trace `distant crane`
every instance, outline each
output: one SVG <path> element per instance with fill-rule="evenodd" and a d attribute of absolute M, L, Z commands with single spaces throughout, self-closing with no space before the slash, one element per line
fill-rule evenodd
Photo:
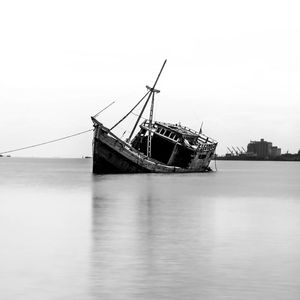
<path fill-rule="evenodd" d="M 234 153 L 228 146 L 227 148 L 230 153 L 230 154 L 234 155 Z"/>
<path fill-rule="evenodd" d="M 243 151 L 238 147 L 236 147 L 240 153 L 241 154 L 243 154 Z"/>
<path fill-rule="evenodd" d="M 239 152 L 232 146 L 233 151 L 237 154 L 235 155 L 239 155 Z"/>

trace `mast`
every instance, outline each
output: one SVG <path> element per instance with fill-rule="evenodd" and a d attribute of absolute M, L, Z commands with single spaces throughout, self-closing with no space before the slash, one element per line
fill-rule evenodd
<path fill-rule="evenodd" d="M 154 98 L 155 92 L 159 93 L 161 91 L 157 90 L 154 90 L 152 94 L 152 99 L 150 111 L 149 122 L 148 139 L 147 152 L 147 156 L 150 157 L 151 157 L 151 149 L 152 131 L 153 120 L 154 102 Z M 148 86 L 147 88 L 149 88 Z"/>
<path fill-rule="evenodd" d="M 155 87 L 159 79 L 162 72 L 167 61 L 168 60 L 165 60 L 157 77 L 154 83 L 152 88 L 146 87 L 150 90 L 150 94 L 149 92 L 147 99 L 137 120 L 134 126 L 128 139 L 128 143 L 129 143 L 136 128 L 140 120 L 142 115 L 143 115 L 145 109 L 153 93 L 157 92 L 157 90 L 155 90 Z"/>

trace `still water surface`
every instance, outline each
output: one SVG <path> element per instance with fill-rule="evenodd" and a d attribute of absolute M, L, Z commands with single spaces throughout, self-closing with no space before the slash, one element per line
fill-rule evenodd
<path fill-rule="evenodd" d="M 218 161 L 218 172 L 206 174 L 159 175 L 155 174 L 133 175 L 108 175 L 92 176 L 90 159 L 40 159 L 0 158 L 0 299 L 10 300 L 85 299 L 244 299 L 300 299 L 300 163 L 284 162 L 258 162 Z"/>

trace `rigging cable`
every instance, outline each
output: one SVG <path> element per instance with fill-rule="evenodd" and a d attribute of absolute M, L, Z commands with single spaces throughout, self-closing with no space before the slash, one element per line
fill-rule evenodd
<path fill-rule="evenodd" d="M 92 131 L 95 129 L 90 129 L 88 130 L 87 130 L 70 135 L 63 137 L 48 141 L 41 143 L 28 146 L 20 148 L 10 150 L 2 152 L 0 152 L 0 155 L 8 153 L 14 152 L 31 148 L 41 146 L 43 145 L 52 143 L 66 139 L 68 139 L 79 135 L 84 134 L 88 132 Z"/>
<path fill-rule="evenodd" d="M 139 114 L 132 112 L 130 113 L 134 115 L 136 116 L 139 116 Z M 147 120 L 147 118 L 141 117 L 141 119 Z"/>
<path fill-rule="evenodd" d="M 94 114 L 94 118 L 95 118 L 104 111 L 116 102 L 114 101 L 112 102 L 104 108 L 101 110 L 95 115 Z"/>
<path fill-rule="evenodd" d="M 68 139 L 94 130 L 95 129 L 91 129 L 83 131 L 73 134 L 63 137 L 48 141 L 37 144 L 32 145 L 20 148 L 10 150 L 2 152 L 0 152 L 0 155 L 13 152 L 19 151 L 23 150 L 40 146 L 52 143 L 66 139 Z M 95 118 L 105 110 L 115 103 L 115 100 L 108 105 L 97 113 L 94 117 Z"/>

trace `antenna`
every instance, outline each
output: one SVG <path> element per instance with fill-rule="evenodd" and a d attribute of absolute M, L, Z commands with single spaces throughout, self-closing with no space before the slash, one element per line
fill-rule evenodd
<path fill-rule="evenodd" d="M 199 132 L 199 135 L 202 134 L 203 121 L 202 121 Z"/>

